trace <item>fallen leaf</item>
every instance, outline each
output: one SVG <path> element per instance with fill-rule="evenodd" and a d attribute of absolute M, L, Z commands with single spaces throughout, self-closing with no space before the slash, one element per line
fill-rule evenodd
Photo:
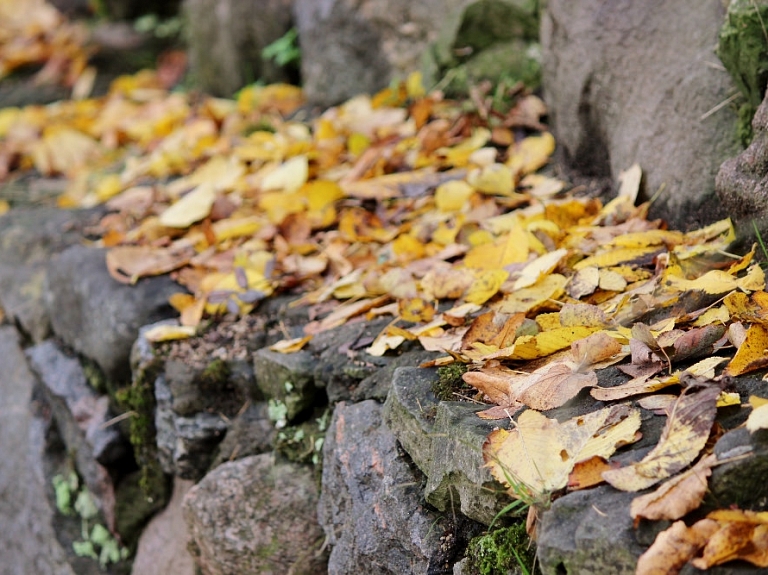
<path fill-rule="evenodd" d="M 637 524 L 640 518 L 656 521 L 661 520 L 674 520 L 679 519 L 699 507 L 708 489 L 707 480 L 711 473 L 712 468 L 717 462 L 717 457 L 713 455 L 708 455 L 687 471 L 666 481 L 653 492 L 636 497 L 632 502 L 630 508 L 630 514 Z"/>
<path fill-rule="evenodd" d="M 709 519 L 705 519 L 697 522 L 689 528 L 683 521 L 676 521 L 672 526 L 658 534 L 654 542 L 639 558 L 636 569 L 636 575 L 677 575 L 680 571 L 705 545 L 709 538 L 717 532 L 718 526 L 717 522 Z"/>
<path fill-rule="evenodd" d="M 729 375 L 736 376 L 763 368 L 768 367 L 768 327 L 761 324 L 753 324 L 748 329 L 746 333 L 746 337 L 733 358 L 726 368 L 725 372 Z"/>
<path fill-rule="evenodd" d="M 165 226 L 175 228 L 185 228 L 209 215 L 215 200 L 215 193 L 212 184 L 200 184 L 200 185 L 192 191 L 187 194 L 163 212 L 160 216 L 160 223 Z"/>
<path fill-rule="evenodd" d="M 698 456 L 708 439 L 716 412 L 716 402 L 721 390 L 715 385 L 710 385 L 698 391 L 681 395 L 673 407 L 658 443 L 642 460 L 619 469 L 606 471 L 603 475 L 604 479 L 615 488 L 625 491 L 638 491 L 652 486 L 685 468 Z"/>
<path fill-rule="evenodd" d="M 188 338 L 194 336 L 196 333 L 196 328 L 194 327 L 179 325 L 158 325 L 144 332 L 143 337 L 148 341 L 154 343 Z"/>

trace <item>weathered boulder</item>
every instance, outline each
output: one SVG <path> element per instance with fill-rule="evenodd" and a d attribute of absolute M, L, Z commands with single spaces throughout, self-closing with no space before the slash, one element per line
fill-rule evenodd
<path fill-rule="evenodd" d="M 56 254 L 73 245 L 81 242 L 84 228 L 97 223 L 100 210 L 72 211 L 49 208 L 16 208 L 0 218 L 0 303 L 8 316 L 14 320 L 34 342 L 42 341 L 50 334 L 50 322 L 44 299 L 45 274 L 47 262 Z M 25 198 L 35 193 L 34 185 L 30 184 L 18 192 Z M 0 197 L 8 190 L 4 186 L 0 191 Z"/>
<path fill-rule="evenodd" d="M 555 501 L 543 516 L 538 531 L 537 548 L 541 570 L 544 575 L 554 575 L 562 573 L 583 574 L 593 573 L 634 574 L 637 560 L 645 548 L 638 543 L 628 506 L 637 494 L 618 491 L 609 486 L 601 486 L 594 489 L 570 493 Z"/>
<path fill-rule="evenodd" d="M 258 351 L 254 356 L 254 371 L 257 384 L 264 395 L 284 408 L 285 413 L 278 421 L 278 426 L 283 426 L 312 405 L 315 394 L 314 370 L 315 362 L 311 354 L 305 351 L 301 351 L 291 354 L 283 354 L 265 348 Z"/>
<path fill-rule="evenodd" d="M 427 573 L 432 557 L 436 555 L 446 521 L 438 514 L 424 506 L 421 491 L 422 477 L 409 466 L 405 458 L 399 454 L 396 439 L 383 422 L 380 403 L 368 400 L 354 404 L 340 403 L 336 405 L 324 445 L 322 492 L 318 506 L 318 516 L 331 546 L 328 573 L 376 573 L 397 575 Z"/>
<path fill-rule="evenodd" d="M 3 368 L 0 374 L 0 389 L 3 399 L 0 409 L 0 449 L 3 455 L 0 461 L 0 523 L 4 525 L 0 545 L 4 573 L 15 574 L 35 573 L 42 575 L 72 575 L 76 573 L 69 564 L 66 549 L 57 541 L 54 526 L 55 506 L 47 499 L 48 481 L 44 475 L 45 421 L 33 415 L 31 404 L 35 377 L 29 370 L 15 330 L 7 325 L 0 328 L 0 355 L 3 359 Z"/>
<path fill-rule="evenodd" d="M 491 46 L 521 37 L 529 39 L 536 35 L 537 11 L 535 2 L 524 0 L 463 0 L 410 2 L 406 0 L 366 0 L 360 3 L 341 0 L 294 0 L 294 12 L 302 54 L 302 80 L 307 97 L 316 104 L 327 105 L 334 104 L 361 93 L 372 93 L 385 87 L 394 79 L 403 79 L 412 71 L 423 70 L 427 85 L 433 85 L 447 68 L 461 63 L 455 54 L 460 53 L 466 59 Z M 500 74 L 509 69 L 508 62 L 499 60 L 496 72 Z"/>
<path fill-rule="evenodd" d="M 291 27 L 291 0 L 184 0 L 184 10 L 188 26 L 187 39 L 189 48 L 191 72 L 195 81 L 203 89 L 217 96 L 229 96 L 244 85 L 259 80 L 269 83 L 290 80 L 286 71 L 272 61 L 262 58 L 262 49 L 283 36 Z"/>
<path fill-rule="evenodd" d="M 620 2 L 552 0 L 546 3 L 542 18 L 543 83 L 551 121 L 565 164 L 581 175 L 616 179 L 620 172 L 637 162 L 645 172 L 645 200 L 665 186 L 652 206 L 651 216 L 667 218 L 674 226 L 688 228 L 725 216 L 715 197 L 714 178 L 721 163 L 739 150 L 735 112 L 724 103 L 735 91 L 731 78 L 718 64 L 713 50 L 726 12 L 721 2 L 678 1 Z"/>
<path fill-rule="evenodd" d="M 185 495 L 183 511 L 191 539 L 189 548 L 204 575 L 290 573 L 298 575 L 314 575 L 326 572 L 326 557 L 322 549 L 323 533 L 315 518 L 318 495 L 311 470 L 306 466 L 276 462 L 271 454 L 262 454 L 223 464 L 211 472 Z"/>
<path fill-rule="evenodd" d="M 762 234 L 768 233 L 768 102 L 763 100 L 752 119 L 753 139 L 747 149 L 737 156 L 726 161 L 721 165 L 716 182 L 718 196 L 728 213 L 733 218 L 740 236 L 745 237 L 753 235 L 752 220 L 756 223 Z"/>
<path fill-rule="evenodd" d="M 141 326 L 172 316 L 175 312 L 167 302 L 170 295 L 184 290 L 167 277 L 145 278 L 133 285 L 120 284 L 109 275 L 106 267 L 104 250 L 73 246 L 52 259 L 48 265 L 45 287 L 46 306 L 54 333 L 71 348 L 96 362 L 110 381 L 126 381 L 129 374 L 129 353 Z"/>
<path fill-rule="evenodd" d="M 140 539 L 132 567 L 132 575 L 194 575 L 195 571 L 193 560 L 187 549 L 188 535 L 182 512 L 183 498 L 192 486 L 193 482 L 176 478 L 174 482 L 173 494 L 165 509 L 151 520 L 144 530 Z"/>

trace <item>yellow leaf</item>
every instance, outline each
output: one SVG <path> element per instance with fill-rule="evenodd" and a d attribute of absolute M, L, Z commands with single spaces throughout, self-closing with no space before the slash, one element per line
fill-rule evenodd
<path fill-rule="evenodd" d="M 466 182 L 462 180 L 450 180 L 439 185 L 435 191 L 435 204 L 438 209 L 444 212 L 459 212 L 466 206 L 469 199 L 475 190 Z"/>
<path fill-rule="evenodd" d="M 290 339 L 284 339 L 268 347 L 270 350 L 285 354 L 294 353 L 302 349 L 313 337 L 311 334 L 303 337 Z"/>
<path fill-rule="evenodd" d="M 422 74 L 420 71 L 410 72 L 405 82 L 406 86 L 406 90 L 409 98 L 414 99 L 423 97 L 426 93 L 426 91 L 423 85 Z"/>
<path fill-rule="evenodd" d="M 522 336 L 516 340 L 513 353 L 510 355 L 510 359 L 527 360 L 548 356 L 557 351 L 570 347 L 572 343 L 586 337 L 600 329 L 599 327 L 575 326 L 573 327 L 565 327 L 540 333 L 534 336 Z"/>
<path fill-rule="evenodd" d="M 174 340 L 185 339 L 194 336 L 196 333 L 196 328 L 191 326 L 171 325 L 160 325 L 149 329 L 144 334 L 144 338 L 148 341 L 155 343 Z"/>
<path fill-rule="evenodd" d="M 467 177 L 467 183 L 479 191 L 486 194 L 493 194 L 507 196 L 512 195 L 514 191 L 514 184 L 512 171 L 505 164 L 492 164 L 470 172 Z"/>
<path fill-rule="evenodd" d="M 510 273 L 500 269 L 490 269 L 488 270 L 479 270 L 475 272 L 475 279 L 469 287 L 464 295 L 464 300 L 469 303 L 481 305 L 496 294 Z"/>
<path fill-rule="evenodd" d="M 100 202 L 104 202 L 121 192 L 124 189 L 119 175 L 115 174 L 111 174 L 102 178 L 97 185 L 94 191 L 97 198 Z"/>
<path fill-rule="evenodd" d="M 525 175 L 536 171 L 547 163 L 555 148 L 555 139 L 549 132 L 545 132 L 538 136 L 530 136 L 524 139 L 510 149 L 510 154 L 506 164 L 511 170 L 515 174 Z"/>
<path fill-rule="evenodd" d="M 215 200 L 215 193 L 212 184 L 200 184 L 199 186 L 180 199 L 164 211 L 160 216 L 160 222 L 164 227 L 185 228 L 198 221 L 208 216 Z"/>
<path fill-rule="evenodd" d="M 297 190 L 307 182 L 308 174 L 308 159 L 306 155 L 299 155 L 290 159 L 264 177 L 261 183 L 261 187 L 263 191 L 282 190 L 289 193 Z"/>
<path fill-rule="evenodd" d="M 565 277 L 559 274 L 550 274 L 535 285 L 530 287 L 517 290 L 505 296 L 499 303 L 494 306 L 494 310 L 504 313 L 528 312 L 533 309 L 538 307 L 548 301 L 557 299 L 563 292 L 564 287 L 567 281 Z"/>
<path fill-rule="evenodd" d="M 586 266 L 579 270 L 571 279 L 568 285 L 568 294 L 575 299 L 579 299 L 586 295 L 591 295 L 598 288 L 600 279 L 600 271 L 597 267 L 591 266 Z"/>
<path fill-rule="evenodd" d="M 526 265 L 520 273 L 520 277 L 515 281 L 514 288 L 516 290 L 531 286 L 538 282 L 540 278 L 554 270 L 560 262 L 567 254 L 569 250 L 563 249 L 559 249 L 539 257 Z"/>
<path fill-rule="evenodd" d="M 526 261 L 528 256 L 528 240 L 525 230 L 518 225 L 494 243 L 478 245 L 469 250 L 464 259 L 464 263 L 466 267 L 486 270 L 502 268 L 512 263 L 518 263 Z"/>
<path fill-rule="evenodd" d="M 738 349 L 735 355 L 724 371 L 729 375 L 736 376 L 768 366 L 768 327 L 761 324 L 753 324 L 748 328 L 745 340 Z"/>
<path fill-rule="evenodd" d="M 760 429 L 764 429 L 768 428 L 768 400 L 751 395 L 750 399 L 753 409 L 747 419 L 746 424 L 747 429 L 752 433 Z"/>
<path fill-rule="evenodd" d="M 750 270 L 747 275 L 741 278 L 737 278 L 723 271 L 717 270 L 711 270 L 695 280 L 690 280 L 670 275 L 664 282 L 666 286 L 674 290 L 681 291 L 697 290 L 714 295 L 722 294 L 737 289 L 752 291 L 762 290 L 765 286 L 764 274 L 759 266 L 755 265 Z"/>
<path fill-rule="evenodd" d="M 493 431 L 488 437 L 483 447 L 484 460 L 496 479 L 510 487 L 509 493 L 514 497 L 523 490 L 534 496 L 543 495 L 562 488 L 567 484 L 569 474 L 576 463 L 595 456 L 610 457 L 618 446 L 632 442 L 640 425 L 640 412 L 625 405 L 617 405 L 568 420 L 561 424 L 533 410 L 528 410 L 522 413 L 511 431 L 500 429 Z"/>

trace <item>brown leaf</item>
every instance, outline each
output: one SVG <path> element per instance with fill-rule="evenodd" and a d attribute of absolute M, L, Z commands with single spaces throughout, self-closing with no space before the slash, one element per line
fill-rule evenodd
<path fill-rule="evenodd" d="M 630 509 L 630 514 L 637 524 L 640 518 L 652 520 L 675 520 L 681 518 L 691 511 L 699 507 L 707 491 L 707 479 L 710 475 L 712 467 L 717 463 L 717 458 L 712 454 L 701 459 L 697 464 L 687 471 L 670 479 L 657 488 L 654 492 L 637 497 L 633 500 Z"/>
<path fill-rule="evenodd" d="M 703 548 L 707 541 L 718 529 L 717 522 L 709 519 L 699 521 L 689 528 L 683 521 L 677 521 L 669 528 L 659 534 L 654 542 L 639 558 L 636 569 L 636 575 L 675 575 Z"/>

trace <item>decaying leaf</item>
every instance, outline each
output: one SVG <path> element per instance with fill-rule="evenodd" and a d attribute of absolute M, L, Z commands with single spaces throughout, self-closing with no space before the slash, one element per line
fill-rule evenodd
<path fill-rule="evenodd" d="M 570 473 L 576 463 L 597 456 L 610 457 L 618 446 L 632 442 L 640 425 L 640 412 L 625 405 L 617 405 L 559 423 L 533 410 L 528 410 L 522 413 L 511 431 L 499 429 L 490 434 L 483 447 L 484 460 L 497 480 L 511 487 L 510 494 L 514 496 L 515 490 L 520 487 L 536 497 L 565 487 Z"/>
<path fill-rule="evenodd" d="M 717 458 L 713 455 L 708 455 L 687 471 L 668 480 L 653 492 L 636 497 L 632 502 L 630 509 L 630 514 L 637 524 L 639 518 L 654 520 L 675 520 L 681 518 L 691 511 L 699 507 L 707 491 L 707 480 L 711 473 L 711 469 L 717 463 Z"/>
<path fill-rule="evenodd" d="M 619 469 L 606 471 L 603 475 L 604 479 L 615 488 L 626 491 L 637 491 L 650 487 L 687 467 L 699 454 L 706 443 L 710 433 L 716 412 L 716 402 L 721 390 L 717 385 L 709 385 L 698 391 L 682 394 L 673 407 L 663 430 L 658 445 L 640 461 Z"/>
<path fill-rule="evenodd" d="M 746 337 L 733 358 L 726 368 L 726 372 L 731 376 L 741 375 L 768 366 L 768 327 L 761 324 L 753 324 L 748 329 L 746 333 Z"/>

